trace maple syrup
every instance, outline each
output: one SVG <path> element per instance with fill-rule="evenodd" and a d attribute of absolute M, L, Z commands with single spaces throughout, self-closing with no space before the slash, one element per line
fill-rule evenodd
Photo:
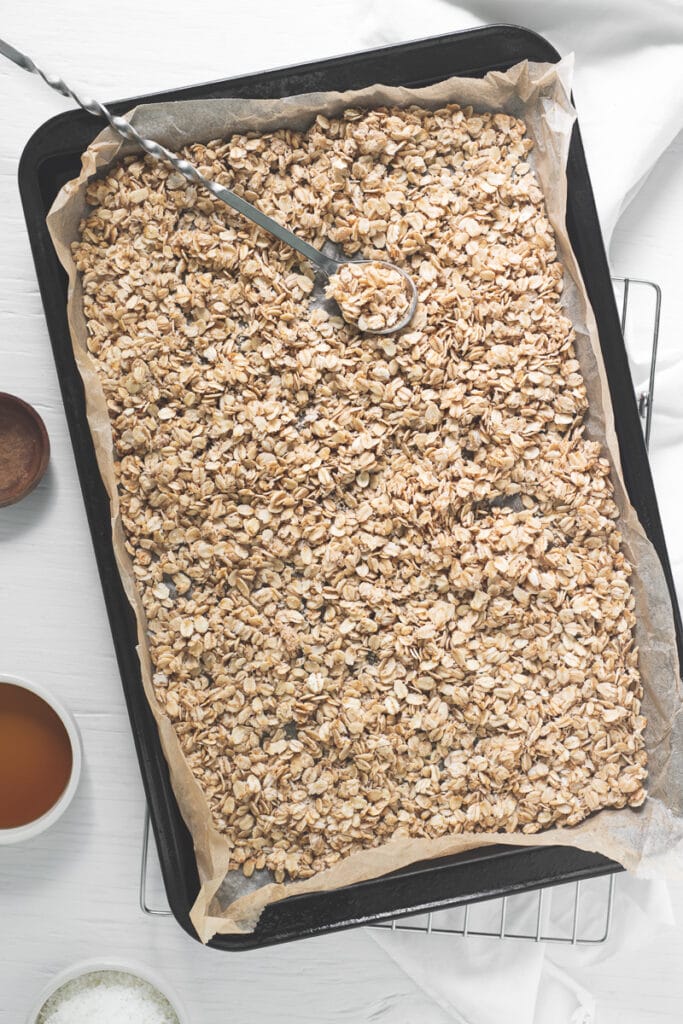
<path fill-rule="evenodd" d="M 66 729 L 59 716 L 48 703 L 35 693 L 21 686 L 0 681 L 0 829 L 9 829 L 32 823 L 52 808 L 66 788 L 71 775 L 73 758 L 71 743 Z"/>

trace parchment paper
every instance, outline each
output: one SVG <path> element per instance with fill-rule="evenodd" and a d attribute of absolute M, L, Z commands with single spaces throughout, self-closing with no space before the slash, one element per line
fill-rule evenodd
<path fill-rule="evenodd" d="M 636 602 L 636 639 L 644 691 L 643 710 L 648 720 L 645 736 L 649 762 L 648 796 L 642 808 L 600 811 L 574 828 L 553 828 L 533 836 L 482 833 L 431 839 L 396 839 L 376 849 L 354 854 L 307 881 L 276 885 L 263 875 L 246 880 L 239 871 L 231 871 L 228 841 L 213 828 L 208 805 L 181 752 L 173 727 L 158 705 L 154 695 L 144 616 L 125 549 L 113 468 L 113 442 L 104 395 L 86 344 L 87 330 L 83 312 L 81 285 L 69 250 L 86 210 L 85 187 L 91 176 L 106 173 L 116 161 L 134 149 L 106 129 L 83 155 L 81 176 L 63 187 L 47 219 L 56 250 L 69 276 L 68 315 L 75 356 L 85 386 L 87 413 L 101 473 L 110 498 L 114 548 L 124 587 L 137 615 L 140 660 L 145 691 L 158 724 L 177 802 L 194 841 L 201 885 L 191 916 L 199 937 L 206 943 L 214 934 L 252 931 L 264 905 L 289 895 L 334 888 L 381 875 L 416 861 L 452 854 L 489 844 L 569 845 L 604 854 L 639 874 L 683 877 L 683 705 L 670 598 L 659 560 L 628 499 L 623 481 L 610 398 L 593 314 L 565 228 L 567 155 L 575 112 L 569 98 L 573 62 L 570 57 L 555 65 L 522 63 L 505 73 L 491 72 L 483 80 L 454 78 L 420 90 L 377 85 L 355 92 L 312 94 L 275 100 L 205 100 L 140 106 L 129 117 L 139 130 L 175 150 L 193 141 L 206 142 L 238 132 L 308 127 L 319 112 L 334 117 L 350 106 L 367 107 L 416 104 L 434 109 L 453 101 L 483 111 L 503 111 L 524 119 L 534 147 L 529 158 L 539 179 L 565 271 L 563 302 L 576 330 L 576 350 L 588 391 L 587 435 L 602 441 L 610 458 L 625 552 L 635 570 L 632 581 Z"/>

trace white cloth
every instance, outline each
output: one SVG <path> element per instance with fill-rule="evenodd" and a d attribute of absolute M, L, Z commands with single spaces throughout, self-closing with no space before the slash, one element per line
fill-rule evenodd
<path fill-rule="evenodd" d="M 596 1024 L 596 1004 L 582 977 L 583 970 L 629 949 L 643 948 L 674 921 L 665 882 L 641 881 L 625 875 L 618 877 L 609 939 L 605 944 L 578 946 L 538 943 L 528 939 L 473 937 L 380 930 L 372 929 L 372 937 L 423 992 L 430 995 L 442 1019 L 443 1013 L 456 1024 L 565 1024 Z M 604 932 L 606 902 L 601 892 L 592 903 L 583 903 L 580 919 L 580 935 L 598 935 Z M 562 894 L 563 913 L 549 913 L 551 935 L 571 935 L 572 900 L 566 889 Z M 497 929 L 499 921 L 499 900 L 476 908 L 479 930 Z M 516 898 L 516 909 L 507 926 L 529 932 L 518 903 L 527 903 L 529 920 L 535 916 L 537 897 L 533 894 Z M 554 895 L 551 889 L 545 899 L 549 912 Z M 436 920 L 443 923 L 449 916 L 441 913 Z"/>

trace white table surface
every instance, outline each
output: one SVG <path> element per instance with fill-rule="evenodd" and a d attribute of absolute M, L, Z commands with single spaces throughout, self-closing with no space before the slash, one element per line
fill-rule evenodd
<path fill-rule="evenodd" d="M 84 957 L 113 955 L 148 964 L 169 978 L 190 1007 L 191 1024 L 273 1024 L 338 1021 L 441 1024 L 452 1018 L 398 968 L 365 929 L 252 953 L 231 955 L 205 949 L 185 935 L 172 919 L 149 919 L 138 910 L 137 889 L 144 802 L 141 783 L 19 199 L 16 176 L 19 156 L 33 129 L 68 104 L 13 67 L 0 64 L 0 387 L 32 401 L 45 420 L 53 448 L 49 473 L 36 492 L 17 507 L 0 510 L 0 671 L 43 682 L 76 713 L 86 756 L 82 782 L 71 808 L 52 831 L 27 845 L 0 849 L 0 1023 L 21 1024 L 35 993 L 53 973 Z M 105 99 L 217 78 L 263 67 L 252 33 L 268 33 L 270 66 L 321 57 L 396 38 L 389 27 L 383 38 L 364 30 L 363 17 L 345 19 L 338 0 L 307 5 L 306 14 L 271 22 L 273 6 L 239 4 L 241 16 L 229 33 L 224 24 L 233 5 L 212 2 L 205 7 L 223 27 L 207 34 L 191 5 L 134 4 L 132 0 L 97 6 L 78 0 L 56 7 L 42 0 L 3 11 L 1 34 Z M 658 280 L 664 290 L 660 364 L 663 370 L 653 434 L 654 476 L 663 483 L 680 469 L 682 430 L 678 395 L 667 391 L 666 370 L 683 351 L 679 245 L 683 223 L 683 141 L 679 135 L 616 230 L 611 256 L 614 272 Z M 683 1020 L 683 930 L 675 929 L 641 952 L 622 955 L 581 975 L 599 1000 L 599 1024 L 661 1024 Z M 676 530 L 677 508 L 662 506 L 678 583 L 683 582 L 683 543 Z M 412 33 L 426 35 L 465 26 L 440 20 Z M 674 902 L 683 921 L 683 885 L 673 889 Z"/>

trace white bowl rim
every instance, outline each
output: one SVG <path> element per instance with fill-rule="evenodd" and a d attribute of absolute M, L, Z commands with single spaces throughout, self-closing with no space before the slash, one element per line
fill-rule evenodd
<path fill-rule="evenodd" d="M 78 728 L 71 714 L 61 702 L 50 691 L 40 684 L 0 671 L 0 685 L 7 684 L 15 685 L 35 694 L 43 700 L 55 711 L 65 728 L 70 742 L 72 753 L 72 765 L 69 779 L 64 790 L 54 805 L 40 817 L 23 825 L 12 828 L 0 829 L 0 846 L 28 840 L 40 834 L 53 825 L 64 812 L 72 801 L 79 782 L 82 768 L 82 747 Z"/>
<path fill-rule="evenodd" d="M 105 972 L 115 972 L 127 974 L 140 978 L 158 991 L 168 1002 L 176 1015 L 179 1024 L 190 1024 L 185 1007 L 176 993 L 156 971 L 144 964 L 134 966 L 131 962 L 115 957 L 103 957 L 80 961 L 66 968 L 53 977 L 43 990 L 28 1017 L 26 1024 L 36 1024 L 40 1012 L 48 999 L 69 982 L 92 973 Z"/>

